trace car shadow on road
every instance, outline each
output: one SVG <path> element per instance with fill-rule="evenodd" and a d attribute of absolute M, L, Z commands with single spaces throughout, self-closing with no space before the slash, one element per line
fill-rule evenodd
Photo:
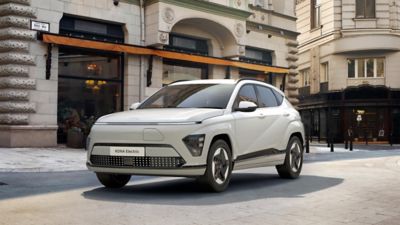
<path fill-rule="evenodd" d="M 93 200 L 132 203 L 154 204 L 175 205 L 214 205 L 248 201 L 269 198 L 297 198 L 302 197 L 306 194 L 333 187 L 343 182 L 343 179 L 338 178 L 302 175 L 299 179 L 293 180 L 280 179 L 277 175 L 267 174 L 245 173 L 234 173 L 229 188 L 224 193 L 214 193 L 206 192 L 194 179 L 180 178 L 162 181 L 133 185 L 129 185 L 120 189 L 114 189 L 98 188 L 82 193 L 84 198 Z"/>

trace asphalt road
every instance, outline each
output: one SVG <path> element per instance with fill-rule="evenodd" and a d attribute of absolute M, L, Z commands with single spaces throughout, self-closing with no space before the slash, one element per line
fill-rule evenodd
<path fill-rule="evenodd" d="M 389 151 L 366 151 L 326 154 L 308 154 L 301 178 L 296 180 L 283 180 L 277 176 L 274 168 L 261 168 L 235 172 L 229 188 L 225 193 L 208 193 L 199 188 L 193 179 L 182 178 L 134 177 L 126 187 L 118 190 L 109 190 L 100 186 L 93 173 L 87 171 L 40 173 L 0 173 L 0 224 L 9 225 L 38 224 L 42 225 L 67 224 L 211 224 L 356 224 L 400 224 L 400 151 L 393 150 Z"/>

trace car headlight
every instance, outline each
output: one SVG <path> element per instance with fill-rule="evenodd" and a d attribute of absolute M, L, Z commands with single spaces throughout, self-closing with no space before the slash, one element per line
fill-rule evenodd
<path fill-rule="evenodd" d="M 190 135 L 183 138 L 183 142 L 184 142 L 186 146 L 189 150 L 192 155 L 192 156 L 196 157 L 201 156 L 204 145 L 205 138 L 205 134 L 201 134 L 197 135 Z"/>

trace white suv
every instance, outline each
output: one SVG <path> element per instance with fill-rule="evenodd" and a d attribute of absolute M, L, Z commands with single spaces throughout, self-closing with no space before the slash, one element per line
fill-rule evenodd
<path fill-rule="evenodd" d="M 99 118 L 92 128 L 87 145 L 88 152 L 87 167 L 96 173 L 99 180 L 104 186 L 113 188 L 122 187 L 129 181 L 132 175 L 151 175 L 197 177 L 199 181 L 211 190 L 219 192 L 226 189 L 230 180 L 232 170 L 269 166 L 275 166 L 280 176 L 286 178 L 297 178 L 302 170 L 303 154 L 304 128 L 299 114 L 285 98 L 281 91 L 270 85 L 254 80 L 242 79 L 238 81 L 230 80 L 204 80 L 176 82 L 163 88 L 143 102 L 134 104 L 131 111 L 115 113 Z"/>

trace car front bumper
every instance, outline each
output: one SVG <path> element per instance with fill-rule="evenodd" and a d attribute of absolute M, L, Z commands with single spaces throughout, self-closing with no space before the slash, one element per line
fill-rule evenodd
<path fill-rule="evenodd" d="M 87 163 L 88 169 L 95 172 L 108 173 L 119 173 L 135 175 L 185 176 L 199 176 L 205 174 L 207 153 L 204 150 L 202 155 L 198 157 L 193 157 L 181 139 L 186 136 L 198 130 L 198 126 L 137 126 L 131 126 L 125 125 L 117 126 L 105 125 L 99 126 L 95 125 L 92 129 L 89 140 L 88 148 Z M 117 146 L 128 147 L 137 147 L 144 148 L 145 154 L 140 156 L 121 156 L 111 154 L 111 149 Z M 207 150 L 210 139 L 204 145 Z M 151 130 L 151 136 L 147 135 L 149 130 Z"/>
<path fill-rule="evenodd" d="M 91 171 L 101 173 L 127 174 L 134 175 L 144 175 L 165 176 L 169 176 L 190 177 L 194 177 L 204 175 L 207 166 L 185 166 L 178 168 L 168 169 L 164 168 L 160 169 L 154 168 L 126 168 L 128 167 L 123 168 L 103 167 L 95 166 L 88 162 L 87 163 L 87 168 Z"/>

